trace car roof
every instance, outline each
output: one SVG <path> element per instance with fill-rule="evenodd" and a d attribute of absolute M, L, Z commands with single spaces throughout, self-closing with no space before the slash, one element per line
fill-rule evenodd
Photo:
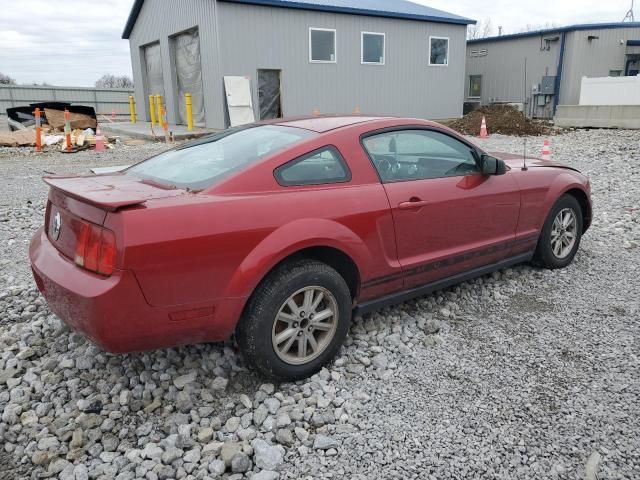
<path fill-rule="evenodd" d="M 354 115 L 334 116 L 327 115 L 323 116 L 301 117 L 277 120 L 271 124 L 300 128 L 320 133 L 322 133 L 341 128 L 358 124 L 382 120 L 392 119 L 394 117 L 370 116 Z"/>

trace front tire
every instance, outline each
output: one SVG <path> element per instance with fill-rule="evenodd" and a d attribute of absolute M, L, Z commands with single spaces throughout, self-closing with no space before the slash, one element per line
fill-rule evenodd
<path fill-rule="evenodd" d="M 295 380 L 305 378 L 316 372 L 336 354 L 346 337 L 351 321 L 352 301 L 349 289 L 343 277 L 334 269 L 323 263 L 311 260 L 302 260 L 280 266 L 266 277 L 251 297 L 236 331 L 237 342 L 248 363 L 267 377 L 279 380 Z"/>
<path fill-rule="evenodd" d="M 581 206 L 574 196 L 564 194 L 553 206 L 544 224 L 534 257 L 534 263 L 540 266 L 551 269 L 564 268 L 572 262 L 578 250 L 583 232 L 583 220 Z"/>

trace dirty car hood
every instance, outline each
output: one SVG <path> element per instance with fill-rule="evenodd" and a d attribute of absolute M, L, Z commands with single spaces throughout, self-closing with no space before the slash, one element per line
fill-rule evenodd
<path fill-rule="evenodd" d="M 523 159 L 524 161 L 523 155 L 500 152 L 488 152 L 488 154 L 496 158 L 504 161 L 510 168 L 519 168 L 523 166 Z M 526 157 L 526 163 L 527 167 L 550 167 L 566 169 L 576 171 L 580 170 L 555 162 L 534 157 Z"/>

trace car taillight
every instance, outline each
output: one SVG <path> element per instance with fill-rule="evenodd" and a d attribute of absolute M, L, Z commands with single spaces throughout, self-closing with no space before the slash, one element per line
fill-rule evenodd
<path fill-rule="evenodd" d="M 74 260 L 77 265 L 93 272 L 108 276 L 113 273 L 116 252 L 115 237 L 111 231 L 94 224 L 82 222 L 78 234 Z"/>

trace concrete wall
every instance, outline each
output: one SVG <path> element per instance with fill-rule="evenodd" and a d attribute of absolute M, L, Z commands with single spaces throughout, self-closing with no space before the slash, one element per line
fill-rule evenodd
<path fill-rule="evenodd" d="M 129 116 L 129 97 L 134 91 L 127 89 L 111 89 L 76 87 L 36 86 L 12 86 L 2 85 L 0 89 L 0 113 L 4 114 L 7 108 L 23 106 L 39 102 L 56 101 L 93 106 L 97 113 L 110 114 L 115 111 L 117 115 L 124 115 Z"/>
<path fill-rule="evenodd" d="M 436 119 L 461 117 L 464 91 L 464 62 L 466 42 L 466 26 L 458 25 L 238 4 L 208 0 L 145 0 L 130 37 L 130 46 L 137 101 L 148 117 L 142 49 L 147 44 L 159 41 L 161 46 L 166 103 L 170 122 L 178 122 L 171 36 L 194 27 L 199 27 L 203 86 L 205 94 L 206 127 L 221 128 L 226 126 L 223 81 L 223 75 L 238 75 L 251 77 L 256 119 L 259 112 L 256 85 L 257 69 L 282 69 L 282 95 L 283 111 L 286 116 L 310 114 L 316 109 L 323 113 L 351 113 L 358 106 L 362 112 Z M 309 27 L 337 29 L 337 64 L 309 63 Z M 385 65 L 361 65 L 361 31 L 386 33 Z M 449 37 L 449 66 L 429 66 L 429 35 Z"/>
<path fill-rule="evenodd" d="M 640 129 L 640 105 L 624 106 L 600 106 L 578 105 L 562 105 L 558 107 L 557 113 L 554 119 L 556 125 L 561 127 L 592 128 L 609 128 Z"/>
<path fill-rule="evenodd" d="M 640 105 L 640 75 L 633 77 L 609 77 L 591 78 L 583 77 L 581 87 L 579 105 Z"/>

